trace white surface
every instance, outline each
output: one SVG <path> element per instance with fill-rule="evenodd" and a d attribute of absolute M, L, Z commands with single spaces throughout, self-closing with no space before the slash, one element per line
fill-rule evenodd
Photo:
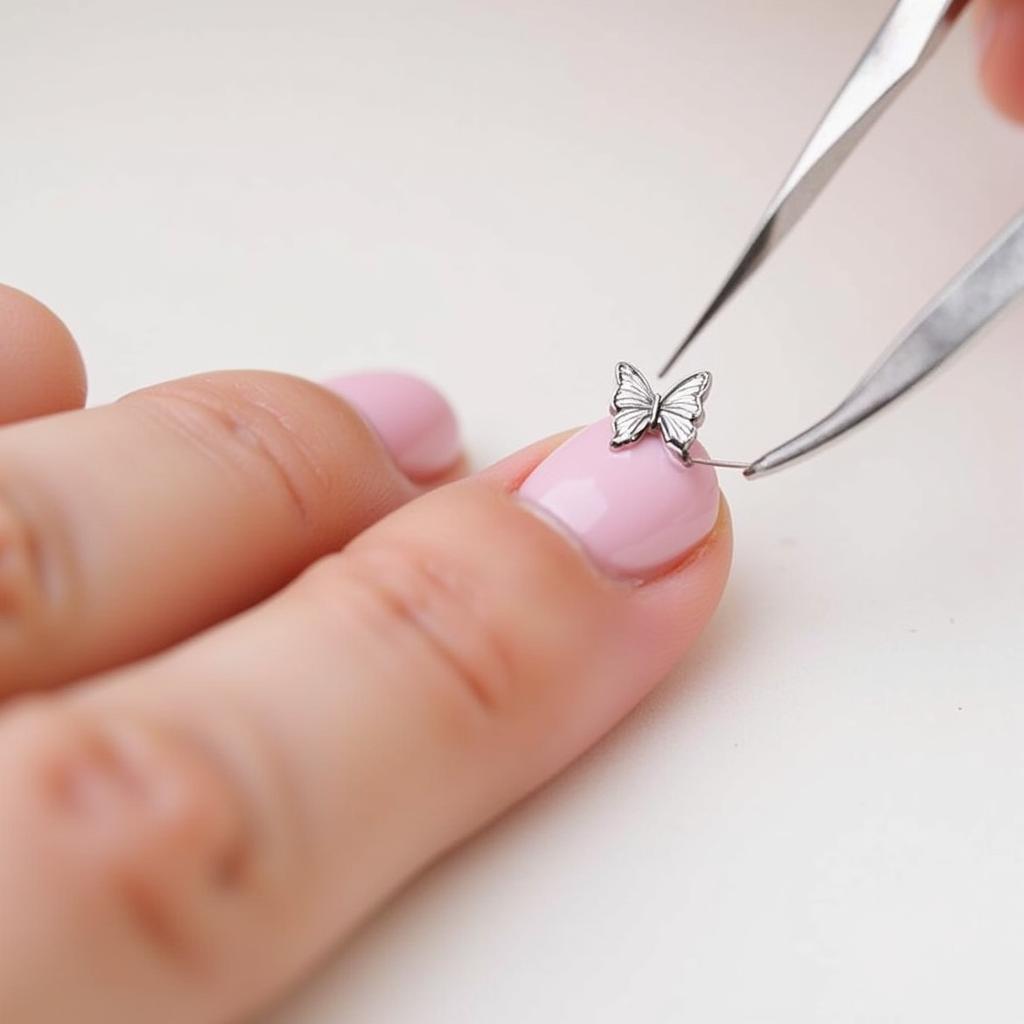
<path fill-rule="evenodd" d="M 84 345 L 97 401 L 160 378 L 218 366 L 261 365 L 318 376 L 381 363 L 417 369 L 438 380 L 459 407 L 478 462 L 602 413 L 612 361 L 627 356 L 652 370 L 716 285 L 795 151 L 885 9 L 886 0 L 456 2 L 52 3 L 17 1 L 2 12 L 1 278 L 37 294 L 64 316 Z M 927 389 L 828 456 L 757 484 L 725 480 L 738 531 L 735 572 L 719 618 L 686 665 L 616 733 L 567 776 L 416 883 L 270 1020 L 275 1024 L 572 1021 L 1015 1021 L 1024 1016 L 1019 970 L 1024 914 L 1024 656 L 1021 623 L 1024 600 L 1024 309 L 1018 307 Z M 921 303 L 1022 204 L 1024 132 L 999 122 L 975 93 L 967 25 L 872 136 L 781 254 L 703 339 L 695 357 L 717 374 L 705 442 L 724 458 L 752 456 L 826 410 Z"/>

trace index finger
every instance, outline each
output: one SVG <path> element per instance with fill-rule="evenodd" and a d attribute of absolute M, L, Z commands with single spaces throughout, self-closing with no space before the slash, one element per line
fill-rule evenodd
<path fill-rule="evenodd" d="M 62 1020 L 61 1011 L 107 1023 L 235 1020 L 292 979 L 411 874 L 557 772 L 625 714 L 679 659 L 705 626 L 723 589 L 730 560 L 730 523 L 711 468 L 685 468 L 654 436 L 619 454 L 609 449 L 610 423 L 603 421 L 573 436 L 537 466 L 543 449 L 522 454 L 486 475 L 440 488 L 396 511 L 263 605 L 158 658 L 39 704 L 34 719 L 8 720 L 0 730 L 0 775 L 8 780 L 0 809 L 0 833 L 12 838 L 0 852 L 0 898 L 11 920 L 41 922 L 0 937 L 0 1009 L 5 985 Z M 43 987 L 61 959 L 74 962 L 78 976 Z"/>

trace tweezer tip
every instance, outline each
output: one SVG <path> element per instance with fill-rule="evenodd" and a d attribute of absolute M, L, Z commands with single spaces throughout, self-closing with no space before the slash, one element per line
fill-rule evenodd
<path fill-rule="evenodd" d="M 759 227 L 754 237 L 743 252 L 739 260 L 705 309 L 675 350 L 658 374 L 659 377 L 664 377 L 700 333 L 705 328 L 763 260 L 767 252 L 771 238 L 771 232 L 775 223 L 775 213 L 770 213 Z"/>
<path fill-rule="evenodd" d="M 658 373 L 659 378 L 666 376 L 694 339 L 699 329 L 696 327 L 691 330 L 677 347 Z"/>
<path fill-rule="evenodd" d="M 658 374 L 659 379 L 668 373 L 707 324 L 717 310 L 723 293 L 720 291 L 713 301 L 702 314 L 675 349 Z"/>

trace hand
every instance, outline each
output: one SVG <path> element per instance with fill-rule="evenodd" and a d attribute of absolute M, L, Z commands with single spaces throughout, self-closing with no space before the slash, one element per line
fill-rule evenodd
<path fill-rule="evenodd" d="M 409 876 L 552 776 L 622 717 L 680 658 L 707 622 L 725 584 L 730 555 L 730 524 L 711 469 L 681 467 L 653 435 L 625 453 L 611 454 L 606 420 L 566 443 L 547 440 L 475 477 L 458 480 L 458 438 L 448 405 L 424 383 L 394 375 L 343 379 L 331 389 L 269 373 L 215 373 L 147 389 L 110 406 L 81 411 L 84 381 L 76 349 L 60 321 L 24 295 L 0 289 L 0 507 L 0 907 L 0 1021 L 122 1024 L 222 1021 L 254 1009 L 294 979 Z"/>
<path fill-rule="evenodd" d="M 984 85 L 994 104 L 1006 114 L 1017 120 L 1024 121 L 1024 0 L 979 0 L 977 17 L 981 52 L 981 74 Z"/>
<path fill-rule="evenodd" d="M 83 411 L 84 375 L 75 346 L 60 321 L 24 295 L 0 287 L 0 445 L 0 847 L 0 1021 L 205 1022 L 237 1017 L 278 992 L 418 869 L 554 774 L 626 713 L 685 652 L 708 620 L 725 583 L 731 542 L 727 512 L 709 470 L 674 471 L 655 437 L 613 458 L 603 422 L 555 452 L 559 439 L 542 442 L 476 477 L 460 481 L 455 421 L 443 400 L 422 382 L 398 377 L 344 378 L 331 390 L 271 373 L 214 374 L 148 389 L 109 407 Z M 995 104 L 1024 121 L 1024 1 L 984 0 L 982 77 Z"/>

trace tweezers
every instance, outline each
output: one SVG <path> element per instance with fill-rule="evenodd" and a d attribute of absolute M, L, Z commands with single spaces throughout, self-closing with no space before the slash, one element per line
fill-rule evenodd
<path fill-rule="evenodd" d="M 663 377 L 694 339 L 771 254 L 803 216 L 872 125 L 930 57 L 966 6 L 969 0 L 898 0 L 829 108 L 762 217 L 750 241 L 723 285 L 661 370 Z M 763 476 L 816 452 L 879 412 L 945 361 L 1024 290 L 1024 213 L 1022 209 L 1002 232 L 953 279 L 911 323 L 840 404 L 819 422 L 749 463 L 719 463 L 742 468 L 748 478 Z"/>

